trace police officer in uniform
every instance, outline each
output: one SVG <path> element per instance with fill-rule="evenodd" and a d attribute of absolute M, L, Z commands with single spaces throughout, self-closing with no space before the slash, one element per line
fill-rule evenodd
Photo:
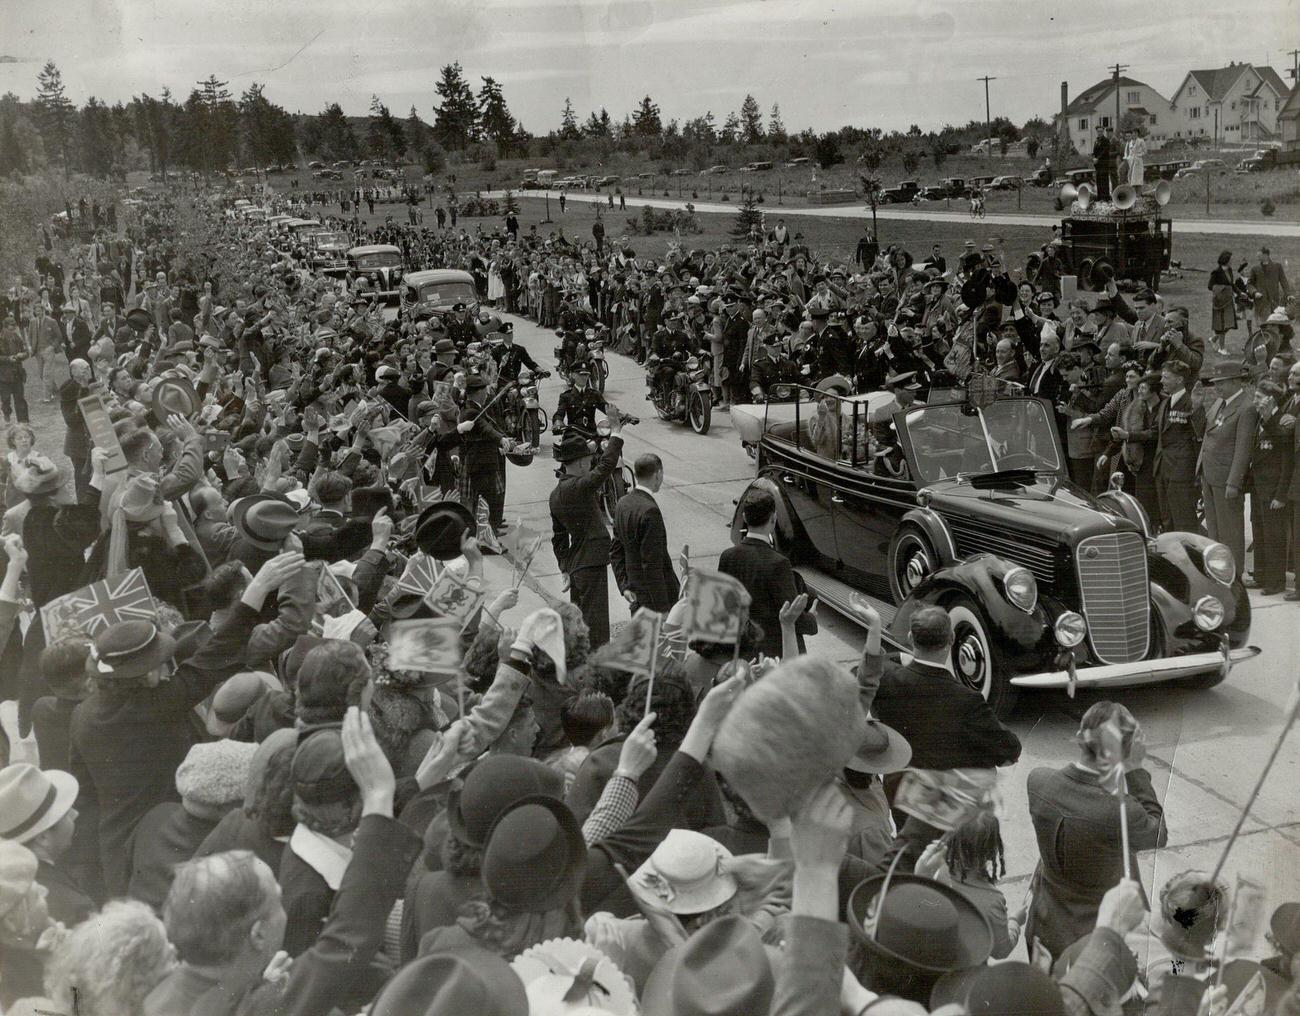
<path fill-rule="evenodd" d="M 475 322 L 471 318 L 466 303 L 458 303 L 452 306 L 451 312 L 444 317 L 446 337 L 452 341 L 458 350 L 462 350 L 470 343 L 476 340 Z"/>
<path fill-rule="evenodd" d="M 755 357 L 751 364 L 750 386 L 752 394 L 757 401 L 765 401 L 773 385 L 797 382 L 798 370 L 792 360 L 781 352 L 774 335 L 767 335 L 759 339 L 759 355 Z"/>
<path fill-rule="evenodd" d="M 1194 404 L 1188 386 L 1192 367 L 1178 360 L 1167 360 L 1161 367 L 1161 386 L 1165 396 L 1157 408 L 1155 426 L 1157 440 L 1153 464 L 1160 518 L 1158 522 L 1162 531 L 1201 532 L 1201 527 L 1195 510 L 1200 492 L 1195 473 L 1205 429 L 1204 407 Z"/>
<path fill-rule="evenodd" d="M 585 439 L 570 431 L 556 447 L 555 454 L 561 465 L 560 480 L 548 499 L 553 527 L 552 546 L 560 569 L 567 578 L 570 600 L 579 608 L 588 627 L 591 646 L 595 649 L 609 641 L 608 567 L 610 559 L 611 541 L 598 501 L 600 489 L 617 467 L 623 443 L 621 435 L 622 423 L 617 409 L 611 405 L 607 410 L 611 427 L 611 434 L 597 463 L 593 467 L 591 451 Z"/>
<path fill-rule="evenodd" d="M 844 315 L 838 311 L 833 314 L 823 304 L 817 304 L 810 311 L 815 331 L 812 343 L 817 351 L 817 379 L 836 374 L 852 377 L 856 364 L 856 345 L 844 325 Z"/>
<path fill-rule="evenodd" d="M 517 381 L 521 367 L 526 367 L 536 373 L 542 370 L 525 348 L 515 344 L 513 322 L 506 322 L 501 325 L 502 342 L 491 349 L 491 356 L 496 361 L 499 381 L 501 384 Z"/>
<path fill-rule="evenodd" d="M 553 429 L 555 433 L 561 432 L 565 426 L 578 428 L 588 433 L 595 433 L 595 414 L 597 410 L 609 412 L 604 397 L 590 386 L 590 369 L 584 364 L 575 368 L 571 373 L 572 385 L 561 393 L 553 419 Z"/>
<path fill-rule="evenodd" d="M 1281 385 L 1266 379 L 1257 383 L 1254 399 L 1259 421 L 1246 486 L 1251 495 L 1251 506 L 1254 566 L 1252 579 L 1245 580 L 1248 587 L 1259 587 L 1264 596 L 1284 593 L 1287 561 L 1288 525 L 1290 514 L 1287 498 L 1293 466 L 1293 436 L 1281 426 L 1279 407 L 1286 394 Z"/>

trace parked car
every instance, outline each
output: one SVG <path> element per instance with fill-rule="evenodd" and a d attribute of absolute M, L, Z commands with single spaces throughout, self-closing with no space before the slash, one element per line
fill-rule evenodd
<path fill-rule="evenodd" d="M 596 187 L 612 186 L 620 183 L 620 177 L 611 175 L 607 175 L 599 178 L 596 182 Z"/>
<path fill-rule="evenodd" d="M 945 191 L 947 195 L 954 197 L 959 197 L 964 195 L 967 189 L 967 185 L 964 178 L 955 177 L 942 180 L 940 185 Z"/>
<path fill-rule="evenodd" d="M 893 646 L 905 648 L 910 617 L 924 604 L 942 607 L 953 621 L 952 673 L 965 685 L 980 692 L 1000 715 L 1009 712 L 1022 688 L 1112 688 L 1160 682 L 1205 689 L 1223 682 L 1233 664 L 1260 651 L 1248 644 L 1252 607 L 1229 548 L 1197 532 L 1154 533 L 1137 500 L 1121 493 L 1096 497 L 1071 483 L 1050 407 L 1040 399 L 932 391 L 925 402 L 901 411 L 888 391 L 842 397 L 792 384 L 795 400 L 733 409 L 732 420 L 742 439 L 757 443 L 757 484 L 777 495 L 776 547 L 791 559 L 812 595 L 853 619 L 857 603 L 865 600 L 880 613 Z M 832 449 L 810 439 L 810 423 L 827 411 L 838 424 Z M 731 526 L 734 543 L 743 538 L 742 495 Z"/>
<path fill-rule="evenodd" d="M 921 200 L 944 200 L 951 196 L 950 192 L 946 187 L 935 185 L 931 185 L 921 189 L 915 196 Z"/>
<path fill-rule="evenodd" d="M 306 163 L 306 168 L 311 169 L 320 169 L 325 167 L 324 162 L 317 160 L 313 160 Z"/>
<path fill-rule="evenodd" d="M 808 157 L 798 157 L 788 161 L 785 168 L 798 169 L 807 168 L 811 166 L 811 159 Z"/>
<path fill-rule="evenodd" d="M 1019 176 L 1011 175 L 1002 175 L 994 178 L 988 185 L 988 189 L 995 190 L 1016 190 L 1021 188 L 1023 182 Z"/>
<path fill-rule="evenodd" d="M 724 165 L 714 165 L 701 171 L 700 175 L 721 175 L 729 172 L 729 168 Z"/>
<path fill-rule="evenodd" d="M 308 261 L 312 269 L 330 276 L 341 276 L 346 274 L 348 266 L 346 253 L 351 245 L 351 240 L 347 233 L 336 231 L 319 231 L 311 234 L 308 244 Z"/>
<path fill-rule="evenodd" d="M 920 189 L 917 181 L 913 180 L 900 181 L 898 185 L 882 190 L 879 199 L 880 204 L 903 203 L 911 201 L 912 197 L 918 193 Z"/>
<path fill-rule="evenodd" d="M 398 297 L 404 271 L 401 252 L 396 246 L 384 244 L 372 244 L 353 247 L 346 252 L 346 274 L 351 288 L 355 288 L 358 280 L 366 279 L 370 292 L 386 300 Z"/>
<path fill-rule="evenodd" d="M 685 168 L 679 168 L 671 171 L 670 176 L 687 176 L 692 175 L 692 170 Z"/>

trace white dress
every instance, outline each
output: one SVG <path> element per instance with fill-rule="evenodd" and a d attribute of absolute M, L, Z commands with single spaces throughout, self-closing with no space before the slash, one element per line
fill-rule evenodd
<path fill-rule="evenodd" d="M 502 279 L 495 261 L 489 266 L 488 277 L 488 288 L 487 299 L 490 301 L 496 301 L 504 298 L 505 293 L 504 286 Z"/>
<path fill-rule="evenodd" d="M 1144 158 L 1147 153 L 1147 145 L 1144 139 L 1140 137 L 1134 137 L 1126 144 L 1125 155 L 1129 166 L 1128 182 L 1135 187 L 1141 187 L 1144 182 Z"/>

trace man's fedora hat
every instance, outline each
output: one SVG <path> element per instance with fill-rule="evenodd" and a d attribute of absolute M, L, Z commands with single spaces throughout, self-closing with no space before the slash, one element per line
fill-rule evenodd
<path fill-rule="evenodd" d="M 993 943 L 991 930 L 982 913 L 959 890 L 920 876 L 895 871 L 890 880 L 889 889 L 882 902 L 879 896 L 887 876 L 878 876 L 865 880 L 854 889 L 849 899 L 848 914 L 851 928 L 869 952 L 894 964 L 931 974 L 942 974 L 982 966 L 990 956 Z M 874 934 L 869 930 L 875 920 Z"/>
<path fill-rule="evenodd" d="M 302 521 L 294 505 L 281 495 L 255 494 L 236 500 L 232 510 L 232 522 L 243 538 L 259 549 L 271 551 L 278 550 L 285 539 Z"/>
<path fill-rule="evenodd" d="M 498 817 L 489 834 L 482 864 L 483 885 L 492 900 L 516 912 L 542 914 L 563 908 L 573 900 L 581 884 L 587 861 L 587 850 L 581 827 L 568 807 L 555 797 L 537 795 L 520 800 Z"/>
<path fill-rule="evenodd" d="M 20 843 L 26 843 L 57 824 L 75 805 L 79 791 L 78 781 L 71 774 L 58 770 L 42 770 L 30 764 L 19 763 L 9 765 L 0 770 L 0 838 Z"/>
<path fill-rule="evenodd" d="M 461 543 L 467 531 L 474 530 L 475 521 L 471 512 L 457 501 L 439 501 L 429 505 L 420 514 L 416 522 L 415 535 L 417 547 L 423 552 L 438 560 L 450 560 L 461 555 Z"/>
<path fill-rule="evenodd" d="M 881 775 L 900 772 L 907 767 L 912 755 L 912 749 L 908 741 L 897 730 L 872 718 L 867 718 L 865 725 L 862 745 L 858 752 L 846 765 L 846 769 L 856 772 Z"/>
<path fill-rule="evenodd" d="M 1225 360 L 1217 363 L 1201 373 L 1201 380 L 1211 384 L 1222 381 L 1245 378 L 1249 376 L 1249 371 L 1246 365 L 1238 361 Z"/>
<path fill-rule="evenodd" d="M 151 408 L 154 416 L 159 422 L 165 422 L 172 413 L 188 418 L 194 415 L 200 407 L 200 402 L 193 387 L 188 381 L 178 378 L 169 378 L 160 382 L 153 391 Z"/>
<path fill-rule="evenodd" d="M 586 439 L 575 433 L 569 431 L 554 447 L 554 456 L 557 461 L 565 463 L 577 460 L 592 455 L 592 450 Z"/>

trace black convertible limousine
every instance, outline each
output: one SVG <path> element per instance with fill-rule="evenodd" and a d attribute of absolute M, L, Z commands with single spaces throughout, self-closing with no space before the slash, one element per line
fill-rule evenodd
<path fill-rule="evenodd" d="M 954 622 L 953 670 L 959 679 L 980 691 L 1000 714 L 1010 710 L 1021 688 L 1116 687 L 1170 681 L 1205 689 L 1224 680 L 1233 662 L 1259 653 L 1248 642 L 1252 614 L 1248 598 L 1229 548 L 1197 533 L 1154 534 L 1138 502 L 1120 491 L 1096 497 L 1072 484 L 1047 402 L 1022 396 L 974 399 L 964 391 L 933 391 L 927 401 L 902 409 L 888 391 L 846 397 L 794 384 L 780 393 L 789 400 L 732 409 L 742 440 L 757 450 L 757 483 L 775 492 L 778 503 L 777 542 L 821 601 L 852 618 L 860 596 L 880 610 L 890 642 L 905 650 L 909 616 L 921 603 L 944 606 Z M 732 523 L 733 542 L 744 537 L 739 506 Z"/>

